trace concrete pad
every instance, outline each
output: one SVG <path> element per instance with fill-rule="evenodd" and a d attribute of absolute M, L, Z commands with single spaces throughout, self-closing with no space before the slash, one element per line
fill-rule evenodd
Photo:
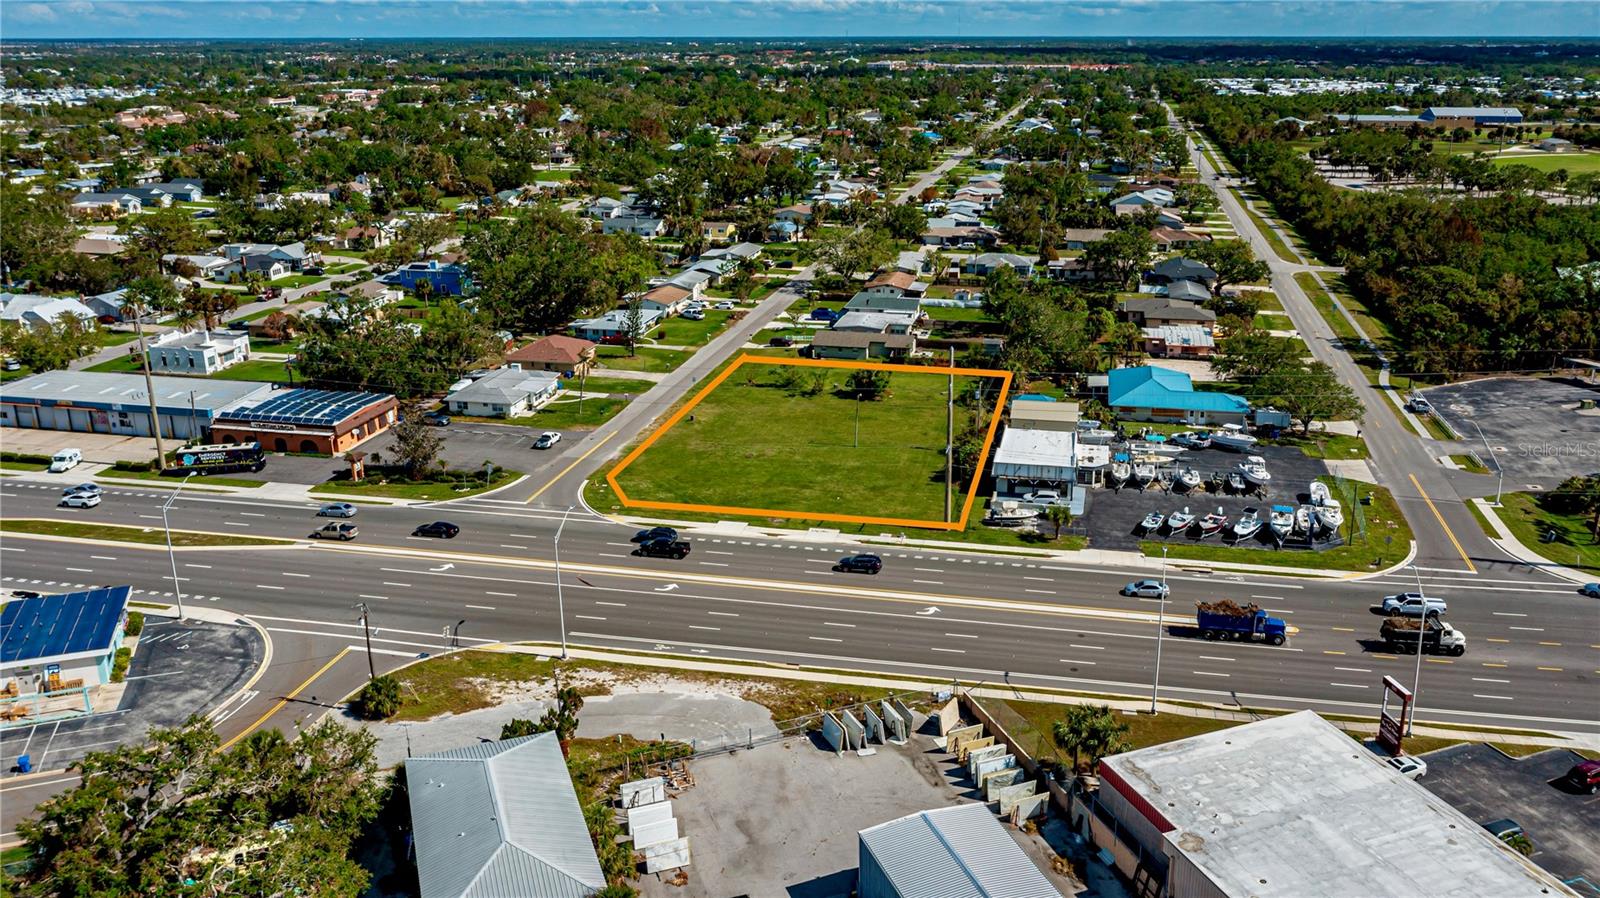
<path fill-rule="evenodd" d="M 645 693 L 597 696 L 585 700 L 577 733 L 581 737 L 600 737 L 624 733 L 642 740 L 661 739 L 697 743 L 701 747 L 765 737 L 778 733 L 765 706 L 730 695 L 705 694 Z"/>
<path fill-rule="evenodd" d="M 108 434 L 86 433 L 14 427 L 6 427 L 3 433 L 5 451 L 24 454 L 51 455 L 64 448 L 77 448 L 82 452 L 85 463 L 113 464 L 119 461 L 149 462 L 157 455 L 153 438 Z M 166 444 L 169 449 L 180 444 L 169 439 Z"/>

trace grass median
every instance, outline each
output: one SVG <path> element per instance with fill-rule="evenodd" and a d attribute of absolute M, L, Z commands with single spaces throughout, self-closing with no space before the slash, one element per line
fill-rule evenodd
<path fill-rule="evenodd" d="M 1595 537 L 1590 516 L 1559 514 L 1542 507 L 1537 496 L 1527 493 L 1515 492 L 1503 495 L 1501 508 L 1495 509 L 1501 520 L 1522 544 L 1553 562 L 1588 571 L 1600 572 L 1600 541 Z M 1552 531 L 1556 534 L 1553 542 L 1546 542 L 1547 535 Z"/>
<path fill-rule="evenodd" d="M 166 533 L 163 529 L 44 519 L 0 519 L 0 532 L 20 534 L 28 534 L 158 545 L 166 545 Z M 171 533 L 173 547 L 210 547 L 229 546 L 238 547 L 284 545 L 292 544 L 292 540 L 238 536 L 173 529 Z"/>
<path fill-rule="evenodd" d="M 468 497 L 507 485 L 522 475 L 517 471 L 496 468 L 492 479 L 485 482 L 480 474 L 474 474 L 471 480 L 435 480 L 414 482 L 410 481 L 386 480 L 376 475 L 354 482 L 347 479 L 337 479 L 313 486 L 309 491 L 314 494 L 330 494 L 362 497 L 371 496 L 429 501 L 438 501 Z"/>

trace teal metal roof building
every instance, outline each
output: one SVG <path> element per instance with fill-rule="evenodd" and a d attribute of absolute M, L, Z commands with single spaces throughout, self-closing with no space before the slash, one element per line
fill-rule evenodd
<path fill-rule="evenodd" d="M 1249 402 L 1244 397 L 1229 393 L 1194 390 L 1190 376 L 1183 372 L 1152 366 L 1112 370 L 1108 376 L 1108 406 L 1120 416 L 1135 420 L 1164 421 L 1199 424 L 1244 423 L 1250 411 Z"/>

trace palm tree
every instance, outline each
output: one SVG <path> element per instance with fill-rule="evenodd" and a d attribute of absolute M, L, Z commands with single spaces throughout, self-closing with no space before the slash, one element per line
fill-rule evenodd
<path fill-rule="evenodd" d="M 1053 504 L 1046 507 L 1043 518 L 1054 526 L 1054 538 L 1059 539 L 1063 528 L 1071 524 L 1073 517 L 1071 510 L 1067 506 Z"/>
<path fill-rule="evenodd" d="M 1131 747 L 1126 738 L 1129 728 L 1108 706 L 1077 705 L 1068 708 L 1063 720 L 1053 723 L 1051 731 L 1052 738 L 1057 747 L 1071 752 L 1073 771 L 1077 772 L 1080 754 L 1087 754 L 1091 770 L 1104 755 L 1126 752 Z"/>

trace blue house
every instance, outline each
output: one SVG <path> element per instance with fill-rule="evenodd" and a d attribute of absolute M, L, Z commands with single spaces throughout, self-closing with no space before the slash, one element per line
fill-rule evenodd
<path fill-rule="evenodd" d="M 0 620 L 0 681 L 15 685 L 19 694 L 58 691 L 74 681 L 82 680 L 81 686 L 97 686 L 110 682 L 117 650 L 122 646 L 130 587 L 118 586 L 7 602 Z"/>
<path fill-rule="evenodd" d="M 1108 376 L 1108 407 L 1121 418 L 1132 420 L 1197 424 L 1245 423 L 1250 411 L 1249 403 L 1243 397 L 1228 393 L 1194 390 L 1189 375 L 1182 372 L 1151 366 L 1112 370 Z"/>
<path fill-rule="evenodd" d="M 466 292 L 471 282 L 463 268 L 453 264 L 441 264 L 435 260 L 408 263 L 386 277 L 385 282 L 413 291 L 419 283 L 426 281 L 430 283 L 434 295 L 460 296 Z"/>

